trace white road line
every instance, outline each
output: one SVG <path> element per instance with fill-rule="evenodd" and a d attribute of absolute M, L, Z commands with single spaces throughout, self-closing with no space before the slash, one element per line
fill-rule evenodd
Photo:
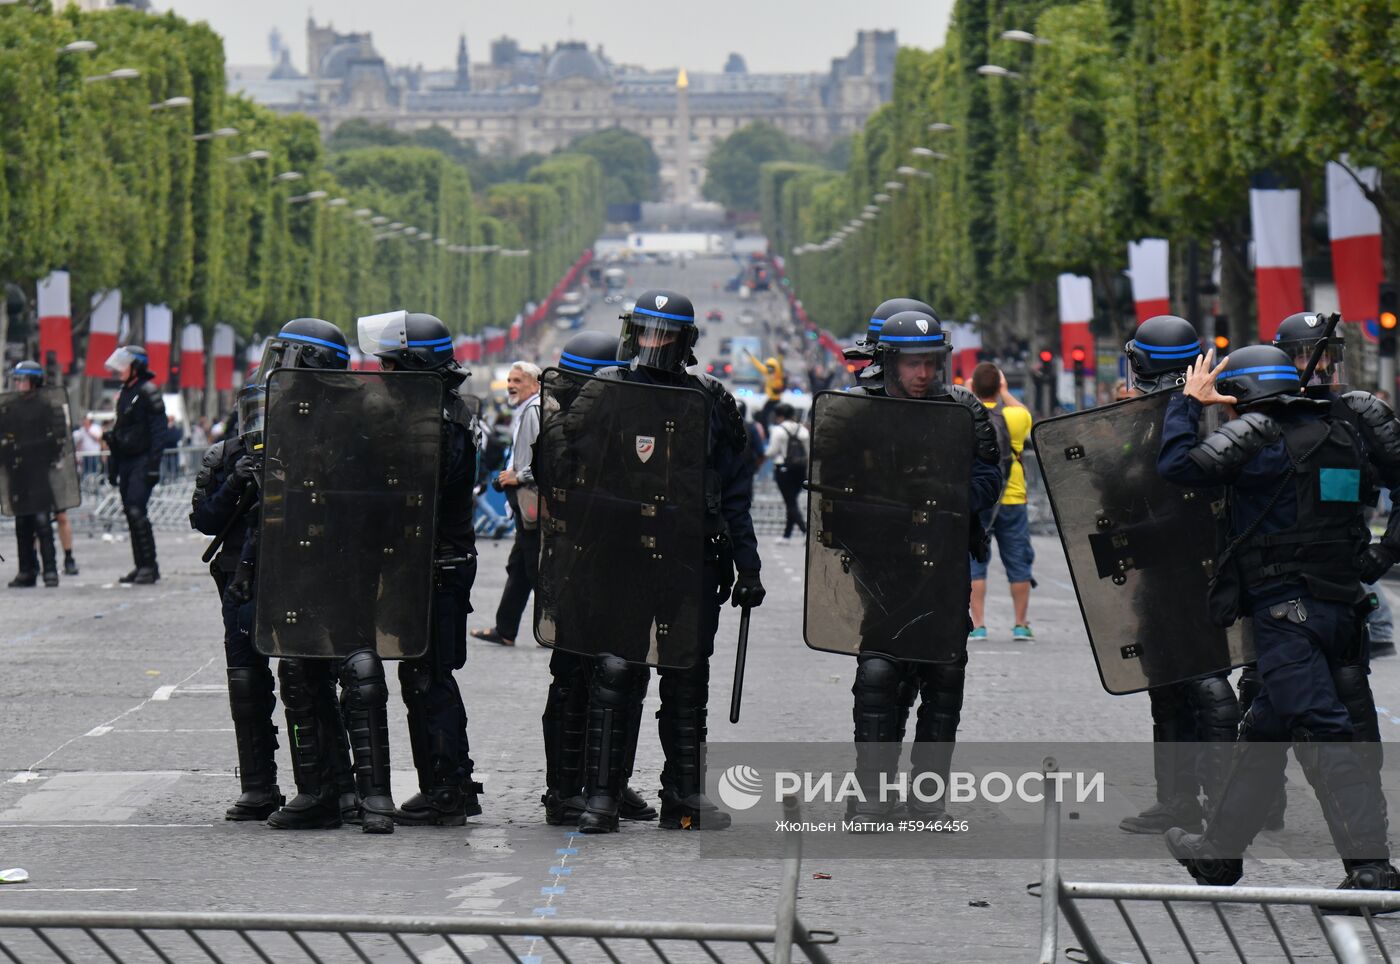
<path fill-rule="evenodd" d="M 177 688 L 177 684 L 172 684 L 159 687 L 151 696 L 151 701 L 168 701 Z"/>
<path fill-rule="evenodd" d="M 38 778 L 33 774 L 40 766 L 73 743 L 87 735 L 100 736 L 102 734 L 96 731 L 109 732 L 114 724 L 125 717 L 142 709 L 151 701 L 151 696 L 115 717 L 82 734 L 69 739 L 29 766 L 26 770 L 16 774 L 8 782 L 21 783 Z M 193 678 L 213 664 L 216 659 L 221 658 L 222 654 L 216 654 L 176 684 L 177 687 Z"/>
<path fill-rule="evenodd" d="M 211 829 L 215 824 L 148 824 L 126 823 L 80 823 L 58 822 L 32 823 L 16 823 L 0 822 L 0 827 L 7 829 L 169 829 Z"/>
<path fill-rule="evenodd" d="M 136 892 L 137 888 L 50 888 L 38 888 L 22 886 L 9 886 L 4 889 L 5 894 L 29 892 L 54 893 L 88 893 L 111 892 Z"/>

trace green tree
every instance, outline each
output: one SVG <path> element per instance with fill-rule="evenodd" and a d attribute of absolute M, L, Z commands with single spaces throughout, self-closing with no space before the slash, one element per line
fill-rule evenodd
<path fill-rule="evenodd" d="M 604 198 L 607 204 L 626 204 L 658 200 L 660 185 L 660 162 L 649 140 L 637 134 L 615 127 L 588 134 L 574 140 L 567 151 L 593 157 L 602 169 Z"/>
<path fill-rule="evenodd" d="M 704 196 L 723 205 L 730 210 L 755 211 L 759 204 L 759 170 L 762 164 L 773 161 L 812 162 L 816 159 L 811 148 L 787 135 L 769 123 L 757 122 L 744 127 L 714 145 L 707 159 Z"/>

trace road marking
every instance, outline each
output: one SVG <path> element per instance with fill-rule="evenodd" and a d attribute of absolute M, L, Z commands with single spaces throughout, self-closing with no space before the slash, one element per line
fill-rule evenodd
<path fill-rule="evenodd" d="M 23 773 L 33 774 L 40 766 L 79 739 L 89 735 L 98 736 L 110 731 L 113 725 L 125 717 L 142 709 L 151 701 L 152 697 L 146 699 L 105 722 L 78 736 L 72 737 L 29 766 Z M 176 687 L 187 682 L 209 667 L 223 654 L 216 654 L 176 684 Z M 20 773 L 10 778 L 10 782 L 22 783 L 38 777 L 22 777 Z"/>
<path fill-rule="evenodd" d="M 170 684 L 159 687 L 151 696 L 151 701 L 168 701 L 177 689 L 177 684 Z"/>
<path fill-rule="evenodd" d="M 5 887 L 5 894 L 29 892 L 56 893 L 90 893 L 113 892 L 135 892 L 138 888 L 118 888 L 114 887 L 104 888 L 40 888 L 23 886 L 13 887 Z"/>
<path fill-rule="evenodd" d="M 211 829 L 215 824 L 176 824 L 104 823 L 40 822 L 42 823 L 11 823 L 0 821 L 0 827 L 7 829 L 171 829 Z"/>
<path fill-rule="evenodd" d="M 183 771 L 152 771 L 148 772 L 83 772 L 59 774 L 44 782 L 41 787 L 20 798 L 16 805 L 0 813 L 0 823 L 63 823 L 74 822 L 119 823 L 128 822 L 152 800 L 164 795 L 184 775 Z"/>

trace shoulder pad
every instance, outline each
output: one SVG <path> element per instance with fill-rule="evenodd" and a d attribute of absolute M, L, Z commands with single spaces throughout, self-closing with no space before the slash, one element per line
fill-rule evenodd
<path fill-rule="evenodd" d="M 723 426 L 729 442 L 738 451 L 744 451 L 748 445 L 748 434 L 745 426 L 744 415 L 736 399 L 725 387 L 721 381 L 705 373 L 693 372 L 689 375 L 697 383 L 698 387 L 709 395 L 715 403 L 715 412 Z"/>
<path fill-rule="evenodd" d="M 1282 430 L 1278 423 L 1267 415 L 1259 412 L 1251 412 L 1226 423 L 1190 450 L 1187 455 L 1198 467 L 1216 473 L 1236 473 L 1265 447 L 1282 438 Z"/>
<path fill-rule="evenodd" d="M 211 445 L 203 455 L 202 460 L 201 467 L 205 469 L 212 470 L 223 462 L 225 451 L 227 444 L 227 440 L 221 440 Z"/>
<path fill-rule="evenodd" d="M 164 413 L 164 403 L 162 393 L 153 380 L 147 380 L 140 383 L 137 390 L 138 395 L 146 400 L 153 412 Z"/>
<path fill-rule="evenodd" d="M 950 386 L 949 395 L 951 400 L 966 407 L 973 415 L 977 459 L 984 462 L 1000 464 L 1001 458 L 1001 451 L 994 426 L 986 407 L 976 395 L 964 386 L 956 385 Z"/>
<path fill-rule="evenodd" d="M 1388 466 L 1400 464 L 1400 421 L 1387 403 L 1368 392 L 1352 391 L 1343 395 L 1342 399 L 1348 409 L 1355 414 L 1372 456 L 1378 463 Z"/>

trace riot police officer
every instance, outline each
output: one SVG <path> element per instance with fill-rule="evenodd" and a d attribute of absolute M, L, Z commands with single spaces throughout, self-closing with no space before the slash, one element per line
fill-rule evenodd
<path fill-rule="evenodd" d="M 583 763 L 592 659 L 556 647 L 550 659 L 551 682 L 542 719 L 546 761 L 546 790 L 541 800 L 546 812 L 546 822 L 552 825 L 576 824 L 586 805 L 583 793 Z M 622 820 L 655 820 L 658 812 L 626 783 L 632 772 L 649 674 L 636 674 L 636 684 L 629 693 L 626 745 L 623 761 L 623 786 L 618 814 Z M 558 368 L 587 376 L 618 364 L 619 346 L 617 336 L 587 329 L 572 336 L 562 349 Z M 561 419 L 542 420 L 542 436 L 536 444 L 538 450 L 563 444 Z M 572 394 L 553 390 L 541 400 L 546 409 L 564 408 L 572 402 Z M 551 485 L 551 479 L 539 475 L 546 462 L 535 461 L 536 475 L 542 486 Z"/>
<path fill-rule="evenodd" d="M 155 538 L 146 510 L 152 490 L 159 480 L 164 438 L 167 431 L 166 413 L 162 396 L 150 370 L 146 350 L 139 345 L 127 345 L 116 350 L 105 362 L 106 369 L 123 382 L 116 404 L 116 420 L 105 436 L 109 447 L 108 482 L 119 487 L 124 512 L 128 522 L 135 568 L 119 579 L 121 583 L 150 584 L 159 580 Z"/>
<path fill-rule="evenodd" d="M 53 527 L 54 496 L 50 482 L 50 468 L 62 454 L 65 427 L 60 413 L 56 428 L 54 414 L 38 394 L 45 381 L 45 372 L 37 362 L 27 360 L 17 363 L 10 373 L 11 388 L 19 395 L 6 409 L 6 418 L 49 429 L 34 434 L 44 439 L 38 446 L 20 445 L 15 433 L 0 426 L 0 470 L 8 476 L 14 502 L 39 511 L 15 511 L 15 527 L 18 555 L 18 574 L 8 585 L 12 588 L 30 588 L 37 585 L 41 561 L 44 586 L 51 588 L 59 586 Z"/>
<path fill-rule="evenodd" d="M 277 674 L 286 721 L 297 794 L 267 815 L 268 825 L 278 829 L 311 829 L 339 827 L 343 820 L 361 819 L 350 762 L 346 727 L 336 700 L 333 670 L 328 660 L 280 659 Z M 255 483 L 260 478 L 267 379 L 281 367 L 336 371 L 348 368 L 349 350 L 344 334 L 329 322 L 314 317 L 291 320 L 267 342 L 255 382 L 241 391 L 238 417 L 242 455 L 216 493 L 223 492 L 218 505 L 200 517 L 214 521 L 240 484 L 240 469 Z M 256 520 L 260 502 L 255 487 L 244 482 L 241 493 L 252 493 L 246 515 L 247 534 L 240 548 L 240 558 L 226 585 L 225 595 L 234 612 L 233 646 L 226 645 L 227 658 L 250 662 L 266 657 L 243 656 L 253 621 L 253 589 L 258 547 Z M 271 679 L 254 666 L 238 674 L 251 693 L 244 706 L 234 708 L 236 733 L 238 713 L 245 714 L 249 731 L 262 736 L 246 748 L 240 739 L 240 755 L 268 752 L 267 742 L 276 735 L 262 719 L 271 709 Z M 370 823 L 370 832 L 392 831 L 391 806 Z M 253 763 L 260 773 L 273 774 L 270 755 Z M 255 805 L 270 801 L 270 793 L 251 800 Z M 230 669 L 230 701 L 234 705 L 233 673 Z"/>
<path fill-rule="evenodd" d="M 204 453 L 193 491 L 190 518 L 191 528 L 222 540 L 209 568 L 219 596 L 224 630 L 224 646 L 230 708 L 236 740 L 241 794 L 225 813 L 227 821 L 265 820 L 285 802 L 276 781 L 277 728 L 272 720 L 276 702 L 270 659 L 255 650 L 248 629 L 248 620 L 239 616 L 252 607 L 225 592 L 237 568 L 248 530 L 249 515 L 255 496 L 256 459 L 245 448 L 233 417 L 223 437 Z"/>
<path fill-rule="evenodd" d="M 920 696 L 910 765 L 915 774 L 936 773 L 947 784 L 963 698 L 967 654 L 964 647 L 956 659 L 946 662 L 901 662 L 876 653 L 860 652 L 853 687 L 853 717 L 857 756 L 856 769 L 866 800 L 852 802 L 849 812 L 852 817 L 887 816 L 893 804 L 880 802 L 874 789 L 880 776 L 896 769 L 905 716 L 914 691 Z M 880 369 L 879 384 L 869 383 L 852 391 L 879 397 L 949 401 L 964 405 L 973 415 L 976 449 L 971 475 L 969 548 L 984 554 L 988 548 L 977 515 L 993 507 L 1000 497 L 1003 483 L 996 432 L 985 407 L 968 389 L 951 383 L 949 372 L 952 345 L 934 313 L 910 309 L 894 313 L 882 325 L 872 361 Z M 945 811 L 944 798 L 926 802 L 910 797 L 906 803 L 912 816 L 935 818 Z M 970 600 L 971 584 L 961 587 L 962 597 Z"/>
<path fill-rule="evenodd" d="M 718 381 L 685 368 L 698 335 L 691 300 L 673 291 L 653 291 L 643 293 L 623 322 L 620 347 L 623 366 L 599 369 L 598 378 L 700 389 L 709 399 L 709 423 L 706 441 L 704 506 L 679 506 L 681 511 L 703 511 L 709 549 L 704 566 L 699 660 L 692 667 L 659 667 L 661 707 L 657 714 L 659 738 L 666 758 L 661 777 L 660 826 L 664 829 L 724 829 L 730 821 L 704 794 L 704 754 L 709 686 L 709 662 L 721 604 L 730 596 L 734 605 L 755 609 L 766 595 L 760 577 L 760 560 L 750 512 L 752 500 L 752 463 L 745 456 L 747 434 L 737 402 Z M 596 662 L 591 679 L 585 769 L 586 809 L 579 819 L 579 830 L 587 834 L 616 831 L 623 795 L 629 709 L 648 667 L 605 652 Z M 574 402 L 566 422 L 586 428 L 591 400 L 585 392 Z"/>
<path fill-rule="evenodd" d="M 383 371 L 435 372 L 442 381 L 443 422 L 440 458 L 441 473 L 435 539 L 435 583 L 428 650 L 421 658 L 401 660 L 398 671 L 419 791 L 392 813 L 395 823 L 408 826 L 461 826 L 467 816 L 480 814 L 480 784 L 474 781 L 467 732 L 467 715 L 454 674 L 466 661 L 466 625 L 476 568 L 473 493 L 478 447 L 476 424 L 458 390 L 468 376 L 454 361 L 451 333 L 439 318 L 427 313 L 406 313 L 401 324 L 379 332 L 378 346 L 360 346 L 378 356 Z M 382 775 L 376 770 L 374 778 L 388 795 L 387 751 Z M 378 658 L 371 651 L 356 656 Z"/>
<path fill-rule="evenodd" d="M 1337 418 L 1327 401 L 1307 399 L 1294 361 L 1276 346 L 1260 345 L 1238 349 L 1217 366 L 1211 351 L 1191 366 L 1183 394 L 1170 400 L 1157 467 L 1164 478 L 1182 485 L 1228 484 L 1231 539 L 1218 560 L 1209 603 L 1219 624 L 1252 615 L 1261 686 L 1242 723 L 1233 769 L 1203 836 L 1176 828 L 1166 831 L 1167 848 L 1200 883 L 1231 885 L 1243 875 L 1242 855 L 1262 826 L 1271 801 L 1281 792 L 1288 742 L 1314 791 L 1347 873 L 1343 888 L 1400 890 L 1400 873 L 1390 864 L 1385 803 L 1379 777 L 1379 748 L 1362 739 L 1333 682 L 1332 666 L 1353 659 L 1364 643 L 1361 581 L 1378 579 L 1400 556 L 1400 518 L 1393 514 L 1384 537 L 1372 545 L 1361 507 L 1378 479 L 1400 496 L 1400 437 L 1388 423 Z M 1197 429 L 1204 406 L 1229 404 L 1242 414 L 1201 441 Z"/>
<path fill-rule="evenodd" d="M 1235 740 L 1242 710 L 1224 672 L 1187 681 L 1149 688 L 1153 733 L 1153 766 L 1156 783 L 1156 802 L 1139 814 L 1122 819 L 1120 829 L 1128 833 L 1160 834 L 1174 826 L 1199 829 L 1203 820 L 1199 792 L 1203 787 L 1208 801 L 1215 799 L 1223 785 L 1229 763 L 1227 746 Z M 1200 353 L 1200 337 L 1189 321 L 1175 315 L 1160 315 L 1144 320 L 1123 349 L 1128 363 L 1130 393 L 1135 396 L 1161 391 L 1178 391 L 1192 362 Z"/>
<path fill-rule="evenodd" d="M 884 323 L 895 314 L 905 311 L 919 311 L 928 316 L 934 316 L 934 310 L 927 303 L 911 298 L 895 298 L 885 300 L 871 314 L 866 331 L 851 347 L 844 349 L 843 356 L 849 362 L 865 362 L 864 366 L 855 372 L 859 382 L 874 381 L 878 383 L 881 369 L 874 363 L 874 355 Z"/>

